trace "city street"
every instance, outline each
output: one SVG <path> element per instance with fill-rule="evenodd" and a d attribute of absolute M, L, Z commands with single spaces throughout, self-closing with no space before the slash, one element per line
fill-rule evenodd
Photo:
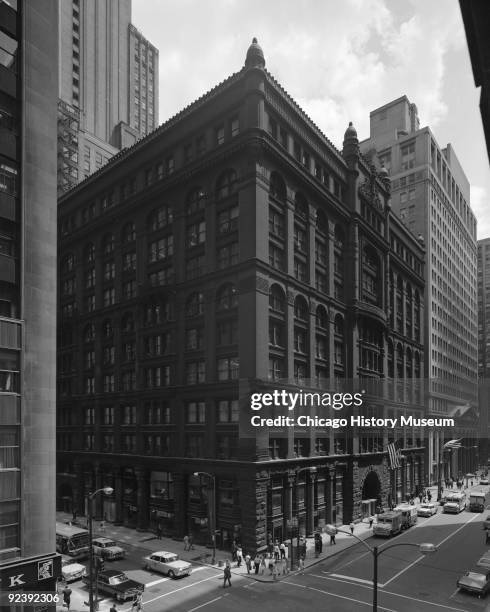
<path fill-rule="evenodd" d="M 338 611 L 369 610 L 372 605 L 372 585 L 373 557 L 360 542 L 307 568 L 304 573 L 292 573 L 275 583 L 257 581 L 245 575 L 232 574 L 232 588 L 222 589 L 223 574 L 220 568 L 194 564 L 191 576 L 173 580 L 161 575 L 142 570 L 141 558 L 148 552 L 143 548 L 129 547 L 126 559 L 106 564 L 106 568 L 120 569 L 146 585 L 143 601 L 145 612 L 161 612 L 168 610 L 179 612 L 192 612 L 199 610 L 222 612 L 260 607 L 265 612 L 280 610 L 293 611 L 318 608 Z M 456 586 L 457 579 L 466 571 L 472 568 L 486 549 L 483 521 L 490 512 L 489 506 L 483 514 L 464 511 L 457 515 L 439 513 L 429 518 L 419 518 L 416 526 L 390 540 L 370 537 L 366 541 L 370 546 L 409 542 L 414 543 L 431 542 L 438 547 L 437 553 L 424 557 L 416 548 L 404 547 L 394 548 L 379 557 L 378 580 L 378 610 L 397 612 L 464 612 L 490 610 L 490 606 L 485 600 L 459 591 Z M 86 592 L 79 582 L 71 586 L 75 592 L 74 603 L 82 600 Z M 120 611 L 131 610 L 131 601 L 117 606 Z M 101 602 L 101 611 L 110 609 L 111 599 Z M 323 553 L 333 552 L 327 543 Z"/>

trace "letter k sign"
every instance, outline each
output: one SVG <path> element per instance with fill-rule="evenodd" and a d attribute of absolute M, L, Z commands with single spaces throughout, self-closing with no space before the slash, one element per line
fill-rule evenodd
<path fill-rule="evenodd" d="M 10 585 L 9 585 L 11 588 L 15 586 L 18 586 L 26 583 L 22 580 L 21 579 L 24 575 L 25 574 L 20 574 L 16 576 L 10 576 Z"/>

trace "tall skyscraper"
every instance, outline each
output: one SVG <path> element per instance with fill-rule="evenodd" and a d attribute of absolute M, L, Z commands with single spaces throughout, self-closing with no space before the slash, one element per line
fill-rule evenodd
<path fill-rule="evenodd" d="M 238 538 L 248 551 L 264 550 L 271 541 L 291 536 L 291 528 L 309 534 L 326 523 L 341 523 L 373 514 L 377 505 L 406 498 L 425 484 L 423 427 L 365 428 L 324 422 L 324 418 L 423 416 L 422 394 L 416 383 L 423 369 L 423 246 L 392 211 L 387 173 L 374 171 L 361 156 L 355 128 L 347 127 L 342 152 L 337 150 L 268 71 L 261 47 L 254 40 L 242 68 L 59 200 L 60 292 L 58 430 L 58 508 L 82 513 L 87 492 L 107 484 L 115 492 L 98 500 L 97 515 L 131 527 L 157 529 L 177 538 L 190 533 L 205 543 L 215 521 L 218 547 L 228 548 Z M 339 412 L 324 404 L 311 409 L 321 423 L 299 421 L 297 426 L 252 426 L 251 416 L 270 416 L 266 407 L 256 414 L 250 407 L 251 392 L 355 390 L 366 391 L 361 409 L 348 404 Z M 386 447 L 397 442 L 404 452 L 398 468 L 390 469 Z M 375 393 L 376 385 L 396 377 L 398 385 L 384 384 L 385 394 Z M 273 416 L 290 415 L 286 406 L 277 406 Z M 395 287 L 404 291 L 401 304 Z"/>
<path fill-rule="evenodd" d="M 2 593 L 17 589 L 44 591 L 54 590 L 60 566 L 55 550 L 55 407 L 56 393 L 56 135 L 57 71 L 52 68 L 57 65 L 58 49 L 56 33 L 57 0 L 2 1 L 0 5 L 0 371 L 0 576 Z"/>
<path fill-rule="evenodd" d="M 59 64 L 60 68 L 59 97 L 58 192 L 62 193 L 102 166 L 113 155 L 153 130 L 158 122 L 158 52 L 131 23 L 131 0 L 67 0 L 59 0 L 60 27 L 59 31 L 60 43 Z"/>
<path fill-rule="evenodd" d="M 454 436 L 472 439 L 471 410 L 477 406 L 478 343 L 476 219 L 471 209 L 469 183 L 451 145 L 441 149 L 429 127 L 420 128 L 417 109 L 405 95 L 370 113 L 370 138 L 361 143 L 361 150 L 370 157 L 376 152 L 380 162 L 390 174 L 392 189 L 392 207 L 413 234 L 422 238 L 426 249 L 425 284 L 425 376 L 431 380 L 428 410 L 431 415 L 462 416 L 461 428 L 453 432 Z M 434 430 L 431 437 L 428 452 L 429 473 L 436 479 L 443 439 L 441 434 Z M 452 453 L 451 474 L 465 472 L 467 449 Z"/>
<path fill-rule="evenodd" d="M 490 380 L 490 238 L 486 238 L 478 241 L 478 374 L 480 379 L 486 378 Z"/>

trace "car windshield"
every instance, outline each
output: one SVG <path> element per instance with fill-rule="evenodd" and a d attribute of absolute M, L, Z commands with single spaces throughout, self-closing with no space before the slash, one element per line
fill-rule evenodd
<path fill-rule="evenodd" d="M 431 509 L 432 507 L 431 505 L 427 504 L 422 504 L 420 507 L 423 509 Z"/>
<path fill-rule="evenodd" d="M 110 577 L 109 582 L 109 584 L 114 585 L 120 584 L 125 582 L 129 579 L 123 574 L 122 574 Z"/>
<path fill-rule="evenodd" d="M 116 543 L 113 541 L 107 541 L 102 544 L 103 547 L 111 547 L 116 546 Z"/>
<path fill-rule="evenodd" d="M 480 573 L 474 572 L 468 572 L 467 577 L 472 580 L 483 585 L 486 581 L 487 580 L 486 575 Z"/>

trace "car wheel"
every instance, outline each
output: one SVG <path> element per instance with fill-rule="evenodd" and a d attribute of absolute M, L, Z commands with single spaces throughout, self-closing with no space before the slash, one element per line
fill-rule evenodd
<path fill-rule="evenodd" d="M 173 571 L 171 570 L 169 570 L 168 574 L 169 578 L 174 579 L 175 577 L 175 575 Z"/>

